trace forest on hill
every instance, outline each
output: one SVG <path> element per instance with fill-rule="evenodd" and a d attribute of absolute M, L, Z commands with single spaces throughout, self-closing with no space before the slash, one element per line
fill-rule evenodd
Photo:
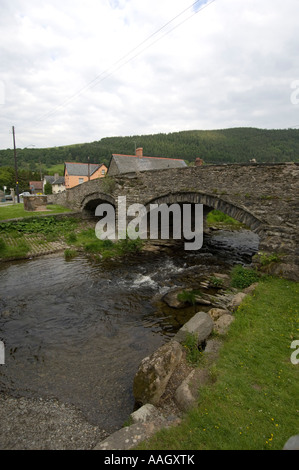
<path fill-rule="evenodd" d="M 30 148 L 17 150 L 18 166 L 21 170 L 45 173 L 49 168 L 67 161 L 80 162 L 87 162 L 89 157 L 91 163 L 105 163 L 108 167 L 112 153 L 135 154 L 135 147 L 143 147 L 143 155 L 150 156 L 184 159 L 187 164 L 192 164 L 198 156 L 207 164 L 228 163 L 243 163 L 255 158 L 257 162 L 274 162 L 299 161 L 299 129 L 279 129 L 271 130 L 252 128 L 233 128 L 220 130 L 205 130 L 184 131 L 165 134 L 139 135 L 123 137 L 107 137 L 95 142 L 49 148 Z M 13 167 L 14 163 L 13 149 L 0 150 L 0 167 Z"/>

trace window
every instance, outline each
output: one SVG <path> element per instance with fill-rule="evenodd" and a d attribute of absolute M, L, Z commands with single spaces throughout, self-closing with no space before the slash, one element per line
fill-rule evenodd
<path fill-rule="evenodd" d="M 105 175 L 105 169 L 102 170 L 102 175 Z"/>
<path fill-rule="evenodd" d="M 82 184 L 84 182 L 84 178 L 79 178 L 79 184 Z"/>

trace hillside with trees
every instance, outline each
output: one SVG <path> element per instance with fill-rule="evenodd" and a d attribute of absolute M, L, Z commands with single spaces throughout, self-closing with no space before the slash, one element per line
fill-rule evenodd
<path fill-rule="evenodd" d="M 49 148 L 30 148 L 17 150 L 18 164 L 19 168 L 28 172 L 49 173 L 49 169 L 55 165 L 62 165 L 65 161 L 82 162 L 87 162 L 89 157 L 91 163 L 105 163 L 108 167 L 112 153 L 135 154 L 135 147 L 143 147 L 145 156 L 160 156 L 172 158 L 182 158 L 189 164 L 193 163 L 197 157 L 202 158 L 206 164 L 229 163 L 242 163 L 254 158 L 259 162 L 274 162 L 299 161 L 299 129 L 284 129 L 270 130 L 251 128 L 232 128 L 231 129 L 200 131 L 202 130 L 186 131 L 165 134 L 137 135 L 122 137 L 107 137 L 95 142 Z M 0 167 L 13 167 L 14 163 L 13 149 L 0 150 Z"/>

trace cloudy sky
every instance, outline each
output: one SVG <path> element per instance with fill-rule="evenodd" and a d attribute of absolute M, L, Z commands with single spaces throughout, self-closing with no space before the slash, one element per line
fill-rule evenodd
<path fill-rule="evenodd" d="M 27 146 L 48 147 L 95 141 L 108 136 L 122 136 L 197 129 L 217 129 L 233 127 L 287 128 L 299 126 L 299 0 L 201 0 L 194 2 L 187 0 L 0 0 L 0 148 L 12 148 L 12 126 L 15 126 L 17 146 L 22 148 Z"/>

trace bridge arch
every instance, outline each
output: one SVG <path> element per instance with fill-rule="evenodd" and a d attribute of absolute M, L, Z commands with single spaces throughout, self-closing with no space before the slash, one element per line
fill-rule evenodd
<path fill-rule="evenodd" d="M 193 204 L 202 204 L 204 211 L 204 218 L 211 210 L 215 209 L 220 211 L 248 226 L 252 231 L 256 233 L 262 238 L 264 229 L 264 223 L 253 214 L 246 209 L 226 201 L 217 195 L 212 195 L 202 192 L 179 192 L 175 193 L 171 192 L 154 198 L 144 204 L 148 212 L 150 209 L 150 204 L 182 204 L 186 203 Z"/>
<path fill-rule="evenodd" d="M 85 217 L 94 217 L 96 208 L 99 204 L 108 203 L 116 207 L 116 203 L 114 198 L 110 195 L 97 191 L 90 194 L 89 194 L 83 198 L 80 204 L 80 209 Z"/>

